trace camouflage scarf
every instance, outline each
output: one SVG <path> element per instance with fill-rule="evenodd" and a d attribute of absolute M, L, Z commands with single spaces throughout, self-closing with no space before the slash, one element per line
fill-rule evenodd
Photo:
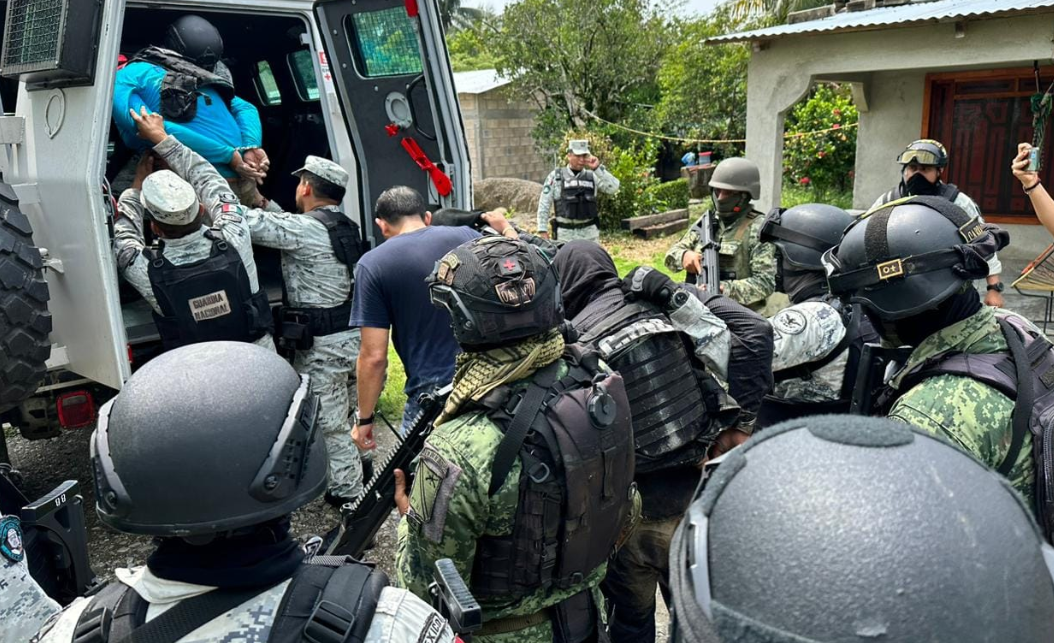
<path fill-rule="evenodd" d="M 478 401 L 499 386 L 522 379 L 560 358 L 564 349 L 564 340 L 559 331 L 554 329 L 544 334 L 531 337 L 514 345 L 473 353 L 465 352 L 457 355 L 453 389 L 440 416 L 434 424 L 439 426 L 456 416 L 461 405 L 467 401 Z"/>

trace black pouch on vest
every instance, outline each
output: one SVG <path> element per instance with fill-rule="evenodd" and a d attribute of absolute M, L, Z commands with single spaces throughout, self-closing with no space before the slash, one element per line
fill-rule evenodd
<path fill-rule="evenodd" d="M 280 307 L 276 316 L 277 336 L 279 348 L 285 350 L 304 351 L 313 347 L 314 339 L 310 320 L 307 316 L 284 307 Z"/>
<path fill-rule="evenodd" d="M 594 641 L 606 641 L 607 637 L 601 634 L 602 630 L 599 626 L 600 616 L 590 590 L 586 589 L 552 607 L 552 623 L 554 643 L 582 643 Z"/>
<path fill-rule="evenodd" d="M 159 112 L 165 119 L 175 122 L 188 122 L 194 119 L 196 115 L 198 91 L 198 81 L 191 76 L 170 72 L 165 74 L 162 84 L 160 95 L 160 108 Z"/>

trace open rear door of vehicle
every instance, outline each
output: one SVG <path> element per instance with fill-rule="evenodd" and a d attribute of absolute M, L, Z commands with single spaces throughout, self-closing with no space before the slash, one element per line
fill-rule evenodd
<path fill-rule="evenodd" d="M 431 206 L 466 208 L 471 206 L 471 177 L 463 125 L 435 0 L 317 0 L 313 7 L 323 37 L 329 69 L 337 86 L 344 117 L 351 133 L 359 171 L 361 203 L 364 221 L 372 222 L 372 206 L 381 192 L 394 185 L 407 185 L 419 190 Z"/>
<path fill-rule="evenodd" d="M 115 264 L 109 233 L 109 220 L 113 215 L 112 202 L 106 192 L 105 166 L 115 73 L 125 4 L 124 0 L 107 0 L 101 3 L 58 0 L 46 2 L 12 2 L 8 8 L 8 20 L 15 20 L 34 47 L 24 46 L 23 67 L 39 71 L 23 73 L 15 108 L 17 118 L 24 122 L 24 137 L 11 145 L 4 180 L 13 185 L 21 209 L 31 221 L 36 246 L 47 249 L 51 260 L 46 275 L 50 291 L 49 309 L 53 319 L 51 365 L 66 369 L 119 390 L 130 372 Z M 83 64 L 85 77 L 63 83 L 62 66 L 77 67 Z M 54 74 L 46 81 L 33 82 L 40 74 Z M 82 14 L 92 16 L 93 21 L 80 22 Z M 65 52 L 50 57 L 48 51 Z"/>

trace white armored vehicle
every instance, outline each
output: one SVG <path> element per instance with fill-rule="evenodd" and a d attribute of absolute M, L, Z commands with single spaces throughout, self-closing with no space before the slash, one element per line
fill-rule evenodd
<path fill-rule="evenodd" d="M 374 244 L 381 239 L 372 222 L 372 204 L 383 189 L 400 184 L 417 188 L 434 207 L 469 208 L 471 183 L 463 129 L 435 0 L 7 0 L 0 57 L 0 175 L 0 418 L 29 438 L 51 437 L 62 429 L 93 425 L 96 407 L 119 390 L 135 368 L 160 350 L 148 303 L 119 279 L 111 246 L 116 197 L 109 185 L 134 154 L 120 139 L 111 118 L 115 74 L 121 61 L 162 40 L 167 25 L 189 12 L 209 19 L 224 36 L 224 62 L 231 71 L 237 95 L 258 107 L 272 169 L 261 191 L 291 209 L 297 179 L 289 174 L 310 154 L 331 157 L 353 176 L 344 206 Z M 262 282 L 274 302 L 282 297 L 277 254 L 260 248 L 257 255 Z M 8 459 L 0 437 L 0 462 Z"/>

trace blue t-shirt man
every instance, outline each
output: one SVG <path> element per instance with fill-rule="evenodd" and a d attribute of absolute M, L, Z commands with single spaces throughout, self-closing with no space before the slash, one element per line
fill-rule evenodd
<path fill-rule="evenodd" d="M 350 326 L 363 328 L 362 347 L 357 366 L 359 419 L 371 418 L 380 394 L 386 357 L 388 331 L 407 374 L 404 390 L 409 398 L 403 416 L 403 432 L 417 412 L 419 397 L 452 381 L 456 355 L 460 350 L 454 338 L 449 313 L 431 304 L 426 279 L 434 269 L 436 262 L 456 247 L 479 236 L 478 232 L 467 227 L 428 227 L 429 214 L 419 215 L 412 212 L 424 210 L 424 202 L 415 190 L 398 186 L 382 194 L 377 203 L 378 223 L 388 240 L 361 256 L 355 270 L 355 287 Z M 372 448 L 362 440 L 363 430 L 373 424 L 358 422 L 360 447 Z"/>

